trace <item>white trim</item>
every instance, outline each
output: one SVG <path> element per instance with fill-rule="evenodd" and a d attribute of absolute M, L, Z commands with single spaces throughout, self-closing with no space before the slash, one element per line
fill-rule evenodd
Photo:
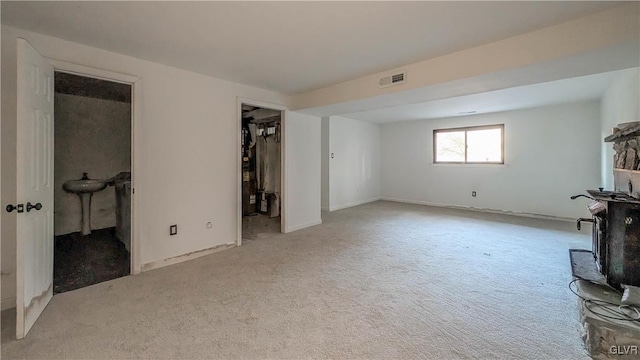
<path fill-rule="evenodd" d="M 280 185 L 281 189 L 280 198 L 280 203 L 281 209 L 280 213 L 281 219 L 281 233 L 285 233 L 287 228 L 288 218 L 288 205 L 286 200 L 288 195 L 287 186 L 288 179 L 287 162 L 287 145 L 286 134 L 288 127 L 288 117 L 289 111 L 285 106 L 281 111 L 281 126 L 280 128 L 281 132 L 280 136 L 281 146 L 281 178 Z"/>
<path fill-rule="evenodd" d="M 574 218 L 561 217 L 557 216 L 514 211 L 482 208 L 447 204 L 435 203 L 426 201 L 422 201 L 385 197 L 383 197 L 379 200 L 394 202 L 411 204 L 427 206 L 466 210 L 505 215 L 510 215 L 524 217 L 571 222 L 575 222 Z"/>
<path fill-rule="evenodd" d="M 13 308 L 17 307 L 16 306 L 16 297 L 14 296 L 12 297 L 6 298 L 1 300 L 0 309 L 1 311 Z"/>
<path fill-rule="evenodd" d="M 377 201 L 382 199 L 379 197 L 374 197 L 376 198 L 371 198 L 366 200 L 358 201 L 350 203 L 334 206 L 329 207 L 328 211 L 334 211 L 365 204 Z"/>
<path fill-rule="evenodd" d="M 272 103 L 248 98 L 244 97 L 238 97 L 237 99 L 240 104 L 244 103 L 245 104 L 257 107 L 264 108 L 272 110 L 283 111 L 289 110 L 287 106 L 280 104 Z"/>
<path fill-rule="evenodd" d="M 137 174 L 141 173 L 137 170 L 141 168 L 140 158 L 135 155 L 140 153 L 141 141 L 134 140 L 140 137 L 141 130 L 139 132 L 140 121 L 142 118 L 142 79 L 138 79 L 132 85 L 132 111 L 131 144 L 131 192 L 131 240 L 131 260 L 130 265 L 132 274 L 139 274 L 141 271 L 141 240 L 139 222 L 135 219 L 140 219 L 139 214 L 141 213 L 139 208 L 140 204 L 136 201 L 137 195 L 135 189 L 141 190 L 137 188 Z"/>
<path fill-rule="evenodd" d="M 142 117 L 142 81 L 139 77 L 86 66 L 50 58 L 44 58 L 54 66 L 54 71 L 67 73 L 127 84 L 132 87 L 131 111 L 131 171 L 132 175 L 131 214 L 131 251 L 130 262 L 131 274 L 137 274 L 141 272 L 140 235 L 139 228 L 135 219 L 139 218 L 139 206 L 135 200 L 136 178 L 137 170 L 139 167 L 139 159 L 137 162 L 135 154 L 139 152 L 140 141 L 135 139 L 139 138 L 139 133 L 136 129 Z"/>
<path fill-rule="evenodd" d="M 286 190 L 286 142 L 285 138 L 286 128 L 286 123 L 288 108 L 284 105 L 272 103 L 241 97 L 237 97 L 237 116 L 236 135 L 237 143 L 236 150 L 237 158 L 236 162 L 237 166 L 237 207 L 236 242 L 237 246 L 242 246 L 242 159 L 241 152 L 242 146 L 241 142 L 242 120 L 242 104 L 274 110 L 281 111 L 280 127 L 281 131 L 280 139 L 281 143 L 280 151 L 281 155 L 281 166 L 280 199 L 281 213 L 280 211 L 281 223 L 281 232 L 285 232 L 287 220 L 287 208 L 285 199 L 286 195 L 285 188 Z"/>
<path fill-rule="evenodd" d="M 192 252 L 177 256 L 144 264 L 142 267 L 142 271 L 144 272 L 163 267 L 187 261 L 208 255 L 232 248 L 236 247 L 238 245 L 235 243 L 230 243 L 228 244 L 223 244 L 215 246 L 210 248 Z"/>
<path fill-rule="evenodd" d="M 485 163 L 487 164 L 479 163 L 434 163 L 432 162 L 427 165 L 435 167 L 451 167 L 474 168 L 506 168 L 510 166 L 510 164 L 505 162 L 501 164 L 495 163 Z"/>
<path fill-rule="evenodd" d="M 288 233 L 306 228 L 322 224 L 322 219 L 318 220 L 306 223 L 299 225 L 297 225 L 287 229 L 286 232 L 287 233 Z"/>
<path fill-rule="evenodd" d="M 237 168 L 236 173 L 237 173 L 236 186 L 236 207 L 237 205 L 236 214 L 236 243 L 238 247 L 242 245 L 242 180 L 242 128 L 242 101 L 238 96 L 236 105 L 237 109 L 236 138 L 237 142 L 236 149 L 236 164 Z"/>
<path fill-rule="evenodd" d="M 127 84 L 132 84 L 141 79 L 136 76 L 114 72 L 107 70 L 90 67 L 69 62 L 50 58 L 44 58 L 53 65 L 56 71 L 85 76 L 89 75 L 91 77 L 111 81 L 119 82 Z"/>

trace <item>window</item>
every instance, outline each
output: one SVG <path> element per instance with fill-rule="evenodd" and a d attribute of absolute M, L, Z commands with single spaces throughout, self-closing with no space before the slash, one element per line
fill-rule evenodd
<path fill-rule="evenodd" d="M 434 154 L 434 163 L 457 163 L 466 164 L 471 163 L 500 164 L 504 164 L 504 124 L 497 125 L 444 129 L 433 130 Z"/>

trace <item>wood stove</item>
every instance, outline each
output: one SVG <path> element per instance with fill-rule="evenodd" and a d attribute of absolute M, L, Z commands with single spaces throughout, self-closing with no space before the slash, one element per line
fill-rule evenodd
<path fill-rule="evenodd" d="M 593 243 L 592 250 L 598 270 L 606 277 L 608 283 L 616 287 L 622 284 L 640 286 L 640 121 L 620 124 L 613 129 L 613 133 L 605 138 L 604 142 L 612 142 L 615 153 L 613 160 L 614 191 L 592 190 L 587 191 L 595 203 L 588 205 L 592 215 L 592 219 L 578 218 L 578 230 L 582 221 L 593 222 L 592 239 Z M 584 195 L 571 196 L 572 200 Z"/>
<path fill-rule="evenodd" d="M 606 277 L 608 283 L 616 288 L 623 284 L 640 286 L 640 200 L 622 192 L 588 190 L 587 192 L 598 202 L 602 204 L 601 210 L 594 214 L 591 219 L 578 218 L 578 228 L 582 221 L 593 222 L 592 237 L 592 250 L 598 270 Z"/>

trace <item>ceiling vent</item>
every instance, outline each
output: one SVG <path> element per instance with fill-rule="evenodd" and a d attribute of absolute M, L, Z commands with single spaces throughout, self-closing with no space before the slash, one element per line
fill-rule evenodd
<path fill-rule="evenodd" d="M 386 87 L 398 85 L 406 83 L 406 71 L 403 71 L 398 73 L 383 77 L 379 79 L 379 88 L 384 88 Z"/>

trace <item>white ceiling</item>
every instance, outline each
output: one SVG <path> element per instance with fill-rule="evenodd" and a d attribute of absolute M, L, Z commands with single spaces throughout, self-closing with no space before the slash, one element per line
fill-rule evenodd
<path fill-rule="evenodd" d="M 611 83 L 622 71 L 604 73 L 516 87 L 493 91 L 432 101 L 346 114 L 340 116 L 376 123 L 384 123 L 479 114 L 537 107 L 558 104 L 600 99 L 605 91 Z"/>
<path fill-rule="evenodd" d="M 132 2 L 12 2 L 2 1 L 2 23 L 8 25 L 224 79 L 290 94 L 303 92 L 524 33 L 620 5 L 620 2 L 579 1 L 447 2 Z"/>

